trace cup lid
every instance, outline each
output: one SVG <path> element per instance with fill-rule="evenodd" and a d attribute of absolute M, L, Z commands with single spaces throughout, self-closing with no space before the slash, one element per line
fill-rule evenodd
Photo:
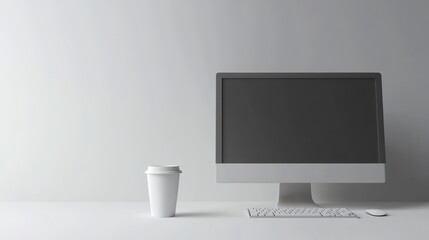
<path fill-rule="evenodd" d="M 178 173 L 182 173 L 182 171 L 180 170 L 178 165 L 149 165 L 147 171 L 144 173 L 149 174 L 167 174 Z"/>

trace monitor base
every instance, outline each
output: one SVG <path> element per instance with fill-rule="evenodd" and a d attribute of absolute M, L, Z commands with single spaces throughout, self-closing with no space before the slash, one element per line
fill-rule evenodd
<path fill-rule="evenodd" d="M 279 183 L 279 194 L 278 207 L 319 207 L 313 200 L 311 190 L 311 183 Z"/>

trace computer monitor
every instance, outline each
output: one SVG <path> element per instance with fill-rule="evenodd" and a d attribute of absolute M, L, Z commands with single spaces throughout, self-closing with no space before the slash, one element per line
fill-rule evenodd
<path fill-rule="evenodd" d="M 216 83 L 216 182 L 245 183 L 280 183 L 279 194 L 279 205 L 314 205 L 311 194 L 311 183 L 381 183 L 385 181 L 385 158 L 381 74 L 377 73 L 218 73 Z"/>

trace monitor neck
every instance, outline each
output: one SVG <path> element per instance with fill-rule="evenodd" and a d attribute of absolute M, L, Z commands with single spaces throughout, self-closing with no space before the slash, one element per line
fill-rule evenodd
<path fill-rule="evenodd" d="M 278 206 L 281 207 L 319 207 L 313 200 L 311 190 L 311 183 L 279 183 L 279 195 Z"/>

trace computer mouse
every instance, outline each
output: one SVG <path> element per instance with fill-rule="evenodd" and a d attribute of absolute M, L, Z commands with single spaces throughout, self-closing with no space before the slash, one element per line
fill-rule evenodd
<path fill-rule="evenodd" d="M 388 214 L 384 211 L 379 209 L 368 209 L 364 211 L 366 212 L 365 213 L 372 216 L 381 217 L 385 216 Z"/>

